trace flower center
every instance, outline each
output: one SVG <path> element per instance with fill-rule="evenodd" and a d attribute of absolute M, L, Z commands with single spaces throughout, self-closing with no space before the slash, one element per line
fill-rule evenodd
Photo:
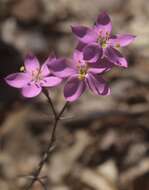
<path fill-rule="evenodd" d="M 107 41 L 108 41 L 110 36 L 109 32 L 106 32 L 105 36 L 104 34 L 103 36 L 103 31 L 100 31 L 98 36 L 97 43 L 101 43 L 100 44 L 102 48 L 106 48 L 107 46 Z"/>
<path fill-rule="evenodd" d="M 79 71 L 79 76 L 77 77 L 81 80 L 84 80 L 87 73 L 87 71 L 86 70 L 81 68 Z"/>
<path fill-rule="evenodd" d="M 78 65 L 78 79 L 80 80 L 84 80 L 86 76 L 88 68 L 86 63 L 85 65 Z"/>
<path fill-rule="evenodd" d="M 103 39 L 103 41 L 102 39 L 100 43 L 102 48 L 106 48 L 107 47 L 107 43 L 106 39 Z"/>
<path fill-rule="evenodd" d="M 32 71 L 32 80 L 36 82 L 40 82 L 43 78 L 42 74 L 41 76 L 41 71 L 37 69 L 38 70 Z"/>

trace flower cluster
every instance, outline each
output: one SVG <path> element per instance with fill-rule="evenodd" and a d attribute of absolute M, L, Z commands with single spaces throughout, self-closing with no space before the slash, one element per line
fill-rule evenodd
<path fill-rule="evenodd" d="M 103 12 L 97 17 L 96 23 L 91 28 L 84 26 L 72 26 L 72 30 L 78 42 L 78 44 L 75 50 L 71 59 L 62 58 L 50 57 L 41 66 L 38 60 L 35 56 L 31 55 L 27 56 L 23 67 L 21 67 L 21 72 L 8 75 L 5 79 L 8 84 L 13 87 L 21 89 L 21 92 L 24 97 L 34 97 L 41 93 L 43 88 L 48 88 L 56 86 L 60 84 L 61 82 L 66 81 L 64 87 L 64 96 L 66 100 L 71 102 L 77 100 L 81 96 L 83 92 L 87 89 L 91 90 L 94 94 L 99 95 L 110 95 L 110 89 L 105 81 L 101 75 L 106 72 L 110 71 L 114 66 L 117 66 L 126 68 L 128 65 L 127 61 L 117 49 L 126 46 L 132 42 L 135 38 L 135 36 L 129 34 L 119 35 L 121 34 L 112 35 L 112 25 L 111 20 L 107 13 Z"/>

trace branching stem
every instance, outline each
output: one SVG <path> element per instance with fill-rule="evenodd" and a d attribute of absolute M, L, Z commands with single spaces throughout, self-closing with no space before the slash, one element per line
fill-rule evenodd
<path fill-rule="evenodd" d="M 32 174 L 32 178 L 30 182 L 25 189 L 26 190 L 28 190 L 32 188 L 36 181 L 37 181 L 41 184 L 42 181 L 40 180 L 39 176 L 41 172 L 42 169 L 48 160 L 50 155 L 50 153 L 53 148 L 56 138 L 56 130 L 58 123 L 68 104 L 68 102 L 66 102 L 58 114 L 57 113 L 54 106 L 52 101 L 47 90 L 45 88 L 43 92 L 46 97 L 47 97 L 48 101 L 49 104 L 52 110 L 54 116 L 54 120 L 51 134 L 47 148 L 43 155 L 43 156 L 40 161 L 37 168 Z M 43 182 L 42 185 L 43 187 Z"/>

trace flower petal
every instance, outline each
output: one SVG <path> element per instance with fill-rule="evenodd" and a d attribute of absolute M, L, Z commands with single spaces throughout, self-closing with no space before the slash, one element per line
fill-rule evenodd
<path fill-rule="evenodd" d="M 25 70 L 30 73 L 31 73 L 40 69 L 40 65 L 38 59 L 33 55 L 29 55 L 25 58 L 24 67 L 25 65 Z"/>
<path fill-rule="evenodd" d="M 94 43 L 87 45 L 83 50 L 83 56 L 84 60 L 88 61 L 89 62 L 95 62 L 102 57 L 102 48 L 98 45 L 95 43 Z"/>
<path fill-rule="evenodd" d="M 13 87 L 17 88 L 21 88 L 25 86 L 29 81 L 30 83 L 31 78 L 29 74 L 25 73 L 13 73 L 15 74 L 11 74 L 6 77 L 5 80 L 7 83 L 8 84 Z"/>
<path fill-rule="evenodd" d="M 88 72 L 95 74 L 99 74 L 105 72 L 106 72 L 112 69 L 113 65 L 113 63 L 112 63 L 108 60 L 105 58 L 103 59 L 102 59 L 97 62 L 93 64 L 89 64 L 88 62 L 88 66 L 89 66 Z"/>
<path fill-rule="evenodd" d="M 59 85 L 62 81 L 63 80 L 59 78 L 54 76 L 48 76 L 50 77 L 45 77 L 41 83 L 40 85 L 44 87 L 51 87 Z"/>
<path fill-rule="evenodd" d="M 78 99 L 82 94 L 85 91 L 86 87 L 85 82 L 78 79 L 77 76 L 72 76 L 74 77 L 69 78 L 64 88 L 64 96 L 66 100 L 72 102 Z"/>
<path fill-rule="evenodd" d="M 110 95 L 110 89 L 104 79 L 97 75 L 88 74 L 87 78 L 86 79 L 89 89 L 95 94 L 97 95 L 101 95 L 105 96 L 106 95 Z"/>
<path fill-rule="evenodd" d="M 91 29 L 87 27 L 83 26 L 72 26 L 72 31 L 78 39 L 80 41 L 84 43 L 88 43 L 87 44 L 89 43 L 96 42 L 96 41 L 98 37 L 97 33 L 93 30 L 95 29 Z"/>
<path fill-rule="evenodd" d="M 82 51 L 83 49 L 87 44 L 84 43 L 79 41 L 76 47 L 77 50 Z"/>
<path fill-rule="evenodd" d="M 40 71 L 42 76 L 48 76 L 50 73 L 50 71 L 47 64 L 47 59 L 45 62 L 41 67 L 41 71 Z"/>
<path fill-rule="evenodd" d="M 111 47 L 107 47 L 109 48 L 106 48 L 105 55 L 107 58 L 108 59 L 112 62 L 113 62 L 114 65 L 121 67 L 127 68 L 128 67 L 128 63 L 126 59 L 124 58 L 120 52 L 115 49 Z"/>
<path fill-rule="evenodd" d="M 35 84 L 30 84 L 26 85 L 25 87 L 23 87 L 21 92 L 24 97 L 31 98 L 37 96 L 39 93 L 40 95 L 40 93 L 42 89 L 41 87 Z"/>
<path fill-rule="evenodd" d="M 50 61 L 49 62 L 48 66 L 52 73 L 57 76 L 60 77 L 64 78 L 70 76 L 73 72 L 74 74 L 74 69 L 72 68 L 68 65 L 68 61 L 66 59 L 60 58 L 61 59 L 57 59 Z"/>
<path fill-rule="evenodd" d="M 108 40 L 109 44 L 110 44 L 114 47 L 124 47 L 128 45 L 134 41 L 136 37 L 134 35 L 126 34 L 122 34 L 124 35 L 117 34 L 119 35 L 116 35 L 110 38 L 109 42 Z"/>
<path fill-rule="evenodd" d="M 109 34 L 111 34 L 112 29 L 112 25 L 111 20 L 109 16 L 106 12 L 102 12 L 97 18 L 96 22 L 95 29 L 98 33 L 99 34 L 100 32 L 102 36 L 106 36 L 107 32 Z"/>
<path fill-rule="evenodd" d="M 73 59 L 76 64 L 80 62 L 84 62 L 83 56 L 83 52 L 78 50 L 79 49 L 75 49 L 73 53 Z"/>

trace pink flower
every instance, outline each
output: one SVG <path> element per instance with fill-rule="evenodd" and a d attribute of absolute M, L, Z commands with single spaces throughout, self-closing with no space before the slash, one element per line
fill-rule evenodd
<path fill-rule="evenodd" d="M 91 44 L 93 43 L 99 46 L 103 51 L 103 57 L 106 57 L 110 61 L 117 66 L 123 67 L 127 67 L 128 65 L 127 61 L 117 49 L 117 48 L 126 46 L 135 40 L 135 36 L 128 34 L 122 34 L 124 35 L 118 34 L 113 36 L 111 32 L 112 32 L 112 25 L 111 20 L 107 13 L 103 12 L 98 16 L 98 17 L 94 26 L 91 28 L 84 26 L 74 26 L 72 27 L 72 31 L 80 42 L 86 44 Z"/>
<path fill-rule="evenodd" d="M 24 67 L 22 67 L 22 70 L 25 72 L 11 74 L 6 77 L 5 79 L 7 83 L 8 84 L 13 87 L 21 89 L 21 93 L 24 97 L 28 97 L 29 98 L 37 96 L 42 90 L 43 87 L 51 87 L 56 86 L 61 83 L 62 79 L 56 76 L 52 76 L 50 71 L 48 67 L 47 66 L 47 60 L 41 67 L 38 60 L 35 56 L 31 55 L 28 55 L 25 60 Z"/>
<path fill-rule="evenodd" d="M 88 62 L 85 58 L 85 55 L 81 52 L 77 50 L 76 49 L 73 55 L 73 59 L 71 61 L 71 67 L 73 70 L 66 83 L 64 89 L 64 96 L 66 100 L 72 102 L 78 99 L 82 94 L 85 90 L 87 88 L 91 90 L 94 94 L 99 95 L 108 95 L 110 94 L 110 90 L 104 79 L 102 78 L 100 74 L 105 72 L 109 70 L 111 66 L 110 67 L 110 63 L 107 60 L 103 59 L 102 62 L 98 60 L 99 61 L 94 61 L 90 55 L 90 59 L 88 59 Z"/>

